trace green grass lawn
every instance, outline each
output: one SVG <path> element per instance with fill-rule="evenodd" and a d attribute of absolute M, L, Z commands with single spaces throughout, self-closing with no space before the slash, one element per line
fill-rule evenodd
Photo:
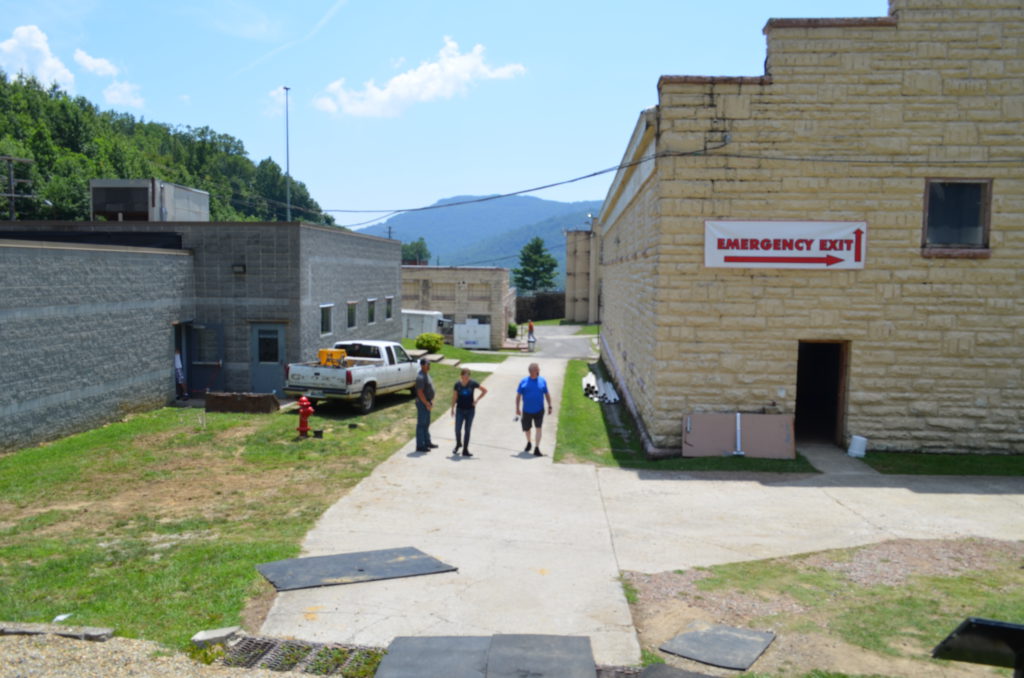
<path fill-rule="evenodd" d="M 415 406 L 408 392 L 381 396 L 373 413 L 359 416 L 347 405 L 322 402 L 310 421 L 312 428 L 325 430 L 323 439 L 296 440 L 297 415 L 294 410 L 272 415 L 219 414 L 184 408 L 166 408 L 130 417 L 124 421 L 0 457 L 0 621 L 48 622 L 61 613 L 71 613 L 68 624 L 113 627 L 120 636 L 150 639 L 174 648 L 185 648 L 196 631 L 240 624 L 248 601 L 273 592 L 255 569 L 256 564 L 298 556 L 302 538 L 326 509 L 415 435 Z M 458 368 L 436 365 L 431 370 L 440 395 L 457 378 Z M 434 408 L 434 419 L 446 412 L 445 406 Z"/>
<path fill-rule="evenodd" d="M 868 452 L 862 460 L 881 473 L 892 474 L 935 475 L 980 475 L 1003 476 L 1024 476 L 1024 455 L 970 454 L 909 453 L 904 452 Z"/>
<path fill-rule="evenodd" d="M 757 459 L 742 457 L 673 458 L 655 461 L 647 460 L 643 453 L 639 434 L 627 408 L 621 402 L 613 405 L 595 403 L 583 394 L 581 381 L 590 369 L 586 361 L 575 360 L 569 362 L 564 382 L 561 407 L 559 414 L 559 441 L 555 456 L 556 460 L 585 462 L 608 466 L 657 470 L 718 471 L 758 471 L 804 473 L 817 473 L 816 469 L 800 455 L 794 460 Z"/>
<path fill-rule="evenodd" d="M 779 634 L 826 633 L 848 644 L 886 656 L 920 660 L 922 673 L 945 663 L 930 659 L 930 650 L 968 615 L 1018 623 L 1024 620 L 1018 593 L 1023 582 L 1020 560 L 1012 547 L 991 550 L 983 569 L 934 574 L 913 573 L 916 561 L 900 564 L 909 568 L 902 581 L 883 583 L 850 579 L 841 567 L 859 557 L 855 554 L 875 548 L 869 546 L 782 558 L 698 568 L 710 576 L 694 583 L 698 593 L 690 593 L 683 599 L 732 592 L 760 601 L 792 601 L 789 611 L 773 612 L 749 620 L 751 628 L 770 628 Z M 806 676 L 840 676 L 846 674 L 813 672 Z M 825 563 L 837 563 L 840 567 L 824 567 Z"/>
<path fill-rule="evenodd" d="M 447 344 L 443 345 L 440 353 L 446 358 L 459 360 L 464 363 L 502 363 L 508 356 L 508 352 L 488 351 L 475 351 L 459 348 Z M 401 339 L 402 346 L 408 350 L 416 350 L 415 341 L 411 339 Z"/>

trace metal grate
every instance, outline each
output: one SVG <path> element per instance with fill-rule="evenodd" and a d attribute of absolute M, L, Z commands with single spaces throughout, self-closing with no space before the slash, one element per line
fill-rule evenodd
<path fill-rule="evenodd" d="M 351 676 L 368 677 L 373 676 L 377 665 L 387 651 L 381 648 L 355 645 L 313 643 L 265 638 L 244 637 L 229 647 L 221 661 L 226 666 L 242 668 L 263 668 L 274 671 L 299 673 L 317 676 L 336 676 L 346 678 Z M 597 666 L 595 678 L 637 678 L 642 670 L 636 667 L 621 667 Z"/>
<path fill-rule="evenodd" d="M 380 648 L 361 646 L 311 643 L 276 639 L 244 637 L 227 648 L 222 660 L 223 665 L 242 668 L 260 668 L 282 672 L 299 672 L 311 675 L 326 676 L 372 676 L 386 651 Z"/>
<path fill-rule="evenodd" d="M 277 671 L 292 671 L 310 655 L 315 648 L 308 644 L 292 642 L 286 642 L 280 644 L 267 654 L 264 659 L 260 662 L 259 667 Z"/>
<path fill-rule="evenodd" d="M 223 660 L 224 665 L 235 667 L 251 668 L 278 645 L 281 641 L 245 637 L 230 647 Z"/>

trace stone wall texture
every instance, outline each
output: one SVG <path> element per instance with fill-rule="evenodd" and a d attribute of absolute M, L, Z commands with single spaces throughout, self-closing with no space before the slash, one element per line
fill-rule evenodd
<path fill-rule="evenodd" d="M 0 249 L 0 288 L 8 292 L 0 302 L 0 385 L 0 446 L 11 447 L 84 429 L 98 421 L 111 419 L 126 408 L 148 409 L 173 400 L 174 323 L 191 323 L 223 334 L 221 365 L 212 346 L 205 371 L 193 373 L 192 390 L 252 391 L 252 325 L 277 324 L 284 327 L 285 363 L 311 360 L 319 349 L 350 338 L 397 339 L 401 331 L 400 242 L 331 228 L 297 223 L 14 222 L 0 228 L 20 231 L 61 232 L 167 232 L 180 236 L 181 250 L 9 241 Z M 332 307 L 332 331 L 320 332 L 322 306 Z M 357 304 L 356 326 L 347 327 L 347 302 Z M 51 422 L 45 435 L 26 433 L 43 418 Z M 367 307 L 376 299 L 375 322 L 368 322 Z M 56 410 L 58 418 L 42 416 Z"/>
<path fill-rule="evenodd" d="M 401 266 L 401 277 L 403 301 L 407 309 L 441 311 L 446 318 L 451 318 L 456 324 L 463 323 L 471 316 L 489 318 L 491 348 L 500 349 L 507 333 L 508 323 L 513 322 L 515 313 L 515 296 L 509 288 L 509 270 L 504 268 L 464 267 Z"/>
<path fill-rule="evenodd" d="M 10 449 L 72 433 L 116 419 L 128 412 L 160 407 L 174 397 L 173 362 L 174 324 L 193 315 L 192 256 L 188 252 L 80 245 L 43 244 L 0 240 L 0 289 L 4 289 L 0 317 L 0 449 Z"/>
<path fill-rule="evenodd" d="M 305 226 L 300 234 L 300 292 L 302 303 L 302 334 L 300 338 L 301 356 L 294 360 L 309 360 L 315 357 L 317 349 L 331 347 L 335 342 L 353 339 L 366 339 L 399 341 L 402 329 L 401 268 L 401 242 L 353 233 L 339 235 L 337 228 Z M 332 333 L 320 333 L 320 306 L 334 304 Z M 348 327 L 348 303 L 356 303 L 355 327 Z M 370 305 L 373 305 L 373 321 L 370 320 Z M 387 310 L 389 298 L 391 302 L 390 317 Z"/>
<path fill-rule="evenodd" d="M 891 0 L 889 16 L 865 20 L 772 20 L 767 26 L 766 75 L 747 78 L 664 76 L 659 82 L 654 169 L 641 185 L 630 187 L 627 173 L 616 178 L 598 225 L 600 314 L 605 355 L 644 428 L 650 450 L 679 450 L 682 419 L 690 412 L 795 411 L 798 344 L 802 341 L 846 342 L 848 354 L 842 439 L 862 434 L 876 450 L 1024 452 L 1024 150 L 1024 7 L 1019 0 Z M 869 230 L 864 270 L 725 269 L 704 267 L 704 221 L 736 220 L 865 221 Z M 992 180 L 989 249 L 971 256 L 931 256 L 921 247 L 926 179 Z"/>

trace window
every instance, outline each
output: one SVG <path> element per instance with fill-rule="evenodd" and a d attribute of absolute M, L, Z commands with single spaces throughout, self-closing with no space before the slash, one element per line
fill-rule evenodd
<path fill-rule="evenodd" d="M 266 330 L 260 329 L 257 334 L 258 339 L 257 354 L 259 363 L 276 363 L 280 361 L 279 340 L 279 335 L 277 330 Z"/>
<path fill-rule="evenodd" d="M 421 281 L 417 280 L 411 280 L 403 279 L 401 288 L 401 292 L 404 298 L 408 300 L 418 300 L 420 296 L 421 286 Z"/>
<path fill-rule="evenodd" d="M 394 349 L 396 358 L 398 362 L 410 362 L 413 360 L 408 355 L 403 348 L 399 346 L 395 346 Z"/>
<path fill-rule="evenodd" d="M 347 307 L 347 325 L 348 329 L 356 328 L 357 308 L 357 302 L 348 302 Z"/>
<path fill-rule="evenodd" d="M 473 301 L 489 301 L 491 297 L 491 286 L 486 283 L 470 283 L 468 287 L 468 300 Z"/>
<path fill-rule="evenodd" d="M 320 306 L 320 331 L 321 335 L 332 334 L 332 326 L 333 304 Z"/>
<path fill-rule="evenodd" d="M 455 283 L 436 283 L 432 286 L 431 293 L 432 299 L 436 301 L 455 301 Z"/>
<path fill-rule="evenodd" d="M 393 317 L 393 305 L 394 297 L 386 297 L 385 302 L 385 319 L 390 321 Z"/>
<path fill-rule="evenodd" d="M 922 247 L 926 256 L 949 256 L 953 257 L 988 256 L 990 210 L 992 181 L 971 179 L 927 179 L 926 183 L 924 224 L 922 236 Z"/>
<path fill-rule="evenodd" d="M 367 299 L 367 324 L 375 324 L 375 312 L 377 300 L 375 299 Z"/>

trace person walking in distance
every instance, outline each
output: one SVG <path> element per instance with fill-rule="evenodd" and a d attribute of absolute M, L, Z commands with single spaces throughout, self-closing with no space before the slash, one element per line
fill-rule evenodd
<path fill-rule="evenodd" d="M 179 400 L 189 400 L 189 395 L 183 365 L 181 353 L 180 349 L 176 348 L 174 358 L 174 368 L 177 398 Z"/>
<path fill-rule="evenodd" d="M 545 379 L 539 376 L 540 369 L 538 363 L 531 363 L 528 368 L 529 376 L 523 378 L 520 382 L 517 390 L 516 403 L 516 417 L 521 416 L 522 426 L 527 442 L 524 452 L 533 451 L 534 456 L 542 456 L 540 450 L 545 398 L 547 402 L 547 411 L 550 415 L 553 410 L 549 391 Z M 536 428 L 536 433 L 532 442 L 531 441 L 531 428 Z"/>
<path fill-rule="evenodd" d="M 487 389 L 474 380 L 470 379 L 471 371 L 467 368 L 462 368 L 459 380 L 455 382 L 452 397 L 452 413 L 455 418 L 455 429 L 456 445 L 452 452 L 453 456 L 458 454 L 461 446 L 463 457 L 472 457 L 469 448 L 470 435 L 475 412 L 476 403 L 487 393 Z M 481 394 L 477 397 L 474 393 L 478 388 Z M 465 429 L 464 437 L 462 433 L 463 425 Z"/>
<path fill-rule="evenodd" d="M 415 389 L 417 413 L 416 438 L 416 452 L 427 452 L 439 446 L 432 443 L 429 430 L 431 412 L 435 393 L 433 383 L 429 375 L 430 363 L 426 358 L 420 358 L 420 370 L 416 378 Z"/>

